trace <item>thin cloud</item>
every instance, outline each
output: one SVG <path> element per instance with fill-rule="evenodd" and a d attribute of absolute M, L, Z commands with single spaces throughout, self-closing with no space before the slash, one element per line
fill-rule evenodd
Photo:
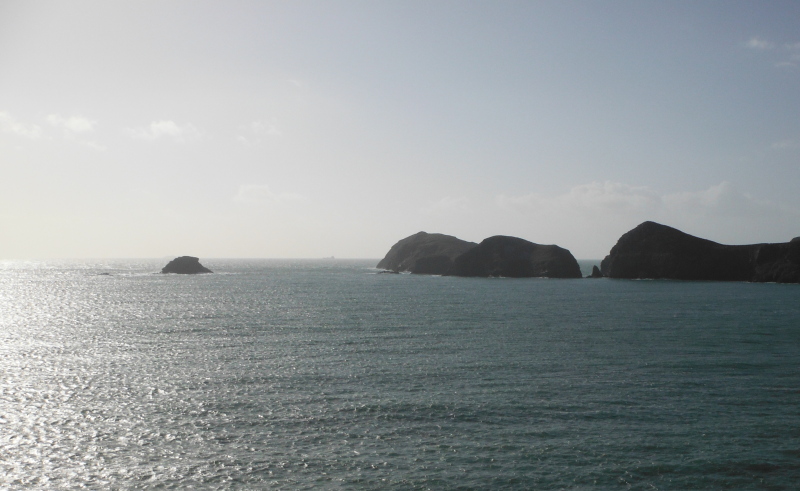
<path fill-rule="evenodd" d="M 283 137 L 283 133 L 278 127 L 275 121 L 269 121 L 257 120 L 259 121 L 254 121 L 247 125 L 243 125 L 238 128 L 242 132 L 237 135 L 236 139 L 241 142 L 247 144 L 266 138 Z"/>
<path fill-rule="evenodd" d="M 788 150 L 800 147 L 800 140 L 786 139 L 772 144 L 772 148 L 778 150 Z"/>
<path fill-rule="evenodd" d="M 107 150 L 107 147 L 104 146 L 94 141 L 89 141 L 85 142 L 82 142 L 83 145 L 88 148 L 95 151 L 101 152 Z"/>
<path fill-rule="evenodd" d="M 575 186 L 565 194 L 553 196 L 534 194 L 519 196 L 497 196 L 497 203 L 501 208 L 523 211 L 537 210 L 551 212 L 577 213 L 587 215 L 636 215 L 644 218 L 657 216 L 672 217 L 685 213 L 724 214 L 738 214 L 742 215 L 772 211 L 786 210 L 765 200 L 760 200 L 739 190 L 727 180 L 703 190 L 661 194 L 647 187 L 638 187 L 616 182 L 606 181 Z"/>
<path fill-rule="evenodd" d="M 797 70 L 800 66 L 800 42 L 792 43 L 787 43 L 779 45 L 756 36 L 753 36 L 743 45 L 749 49 L 759 51 L 774 51 L 779 58 L 784 58 L 774 63 L 775 68 L 786 70 Z M 788 59 L 785 58 L 788 53 Z"/>
<path fill-rule="evenodd" d="M 85 133 L 94 131 L 94 128 L 98 122 L 79 116 L 72 116 L 68 118 L 64 118 L 57 114 L 51 114 L 46 117 L 46 120 L 50 125 L 61 128 L 73 133 Z"/>
<path fill-rule="evenodd" d="M 785 50 L 789 53 L 789 59 L 776 63 L 776 67 L 784 69 L 797 70 L 800 66 L 800 43 L 793 43 L 784 45 Z"/>
<path fill-rule="evenodd" d="M 0 131 L 3 132 L 30 139 L 37 139 L 43 136 L 41 127 L 35 124 L 30 124 L 19 122 L 8 112 L 0 112 Z"/>
<path fill-rule="evenodd" d="M 279 193 L 275 192 L 267 185 L 240 185 L 237 194 L 233 197 L 233 201 L 238 203 L 255 204 L 280 204 L 303 203 L 308 201 L 307 197 L 303 195 L 295 193 Z"/>
<path fill-rule="evenodd" d="M 769 202 L 758 200 L 746 193 L 741 192 L 729 182 L 725 181 L 702 191 L 684 192 L 663 195 L 662 199 L 665 209 L 670 212 L 701 213 L 727 215 L 744 215 L 767 210 L 772 208 Z"/>
<path fill-rule="evenodd" d="M 439 215 L 468 210 L 468 200 L 464 197 L 459 197 L 453 198 L 448 196 L 432 203 L 428 206 L 421 209 L 423 213 L 428 214 Z"/>
<path fill-rule="evenodd" d="M 82 145 L 94 151 L 103 151 L 107 148 L 95 141 L 87 140 L 86 136 L 93 132 L 97 122 L 81 116 L 63 117 L 57 114 L 50 114 L 44 118 L 48 125 L 61 130 L 61 138 L 66 141 Z M 53 137 L 45 133 L 45 129 L 39 125 L 20 122 L 7 112 L 0 112 L 0 132 L 8 133 L 33 140 L 42 139 L 53 141 Z"/>
<path fill-rule="evenodd" d="M 755 36 L 752 36 L 745 44 L 745 46 L 751 49 L 760 50 L 769 50 L 774 48 L 776 46 L 770 42 Z"/>
<path fill-rule="evenodd" d="M 200 132 L 191 124 L 179 125 L 173 121 L 169 120 L 153 121 L 147 128 L 130 128 L 126 130 L 127 134 L 132 138 L 148 140 L 155 140 L 163 138 L 168 138 L 178 142 L 183 142 L 200 138 Z"/>
<path fill-rule="evenodd" d="M 259 135 L 270 136 L 282 136 L 282 132 L 278 128 L 274 122 L 255 121 L 250 124 L 250 128 L 253 134 Z"/>
<path fill-rule="evenodd" d="M 785 46 L 790 55 L 790 60 L 794 62 L 800 62 L 800 43 L 796 43 L 792 44 L 788 44 Z"/>
<path fill-rule="evenodd" d="M 660 206 L 662 199 L 657 193 L 645 187 L 638 187 L 616 182 L 604 181 L 579 185 L 572 188 L 565 194 L 556 196 L 551 196 L 534 193 L 520 196 L 511 196 L 501 195 L 497 197 L 497 204 L 504 209 L 520 211 L 538 210 L 544 212 L 587 212 L 593 215 L 597 215 L 609 213 L 620 214 L 636 214 L 644 212 L 652 212 Z"/>

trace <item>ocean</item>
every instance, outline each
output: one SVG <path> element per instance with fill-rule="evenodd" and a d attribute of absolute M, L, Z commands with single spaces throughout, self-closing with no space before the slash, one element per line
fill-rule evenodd
<path fill-rule="evenodd" d="M 800 484 L 800 285 L 593 279 L 493 279 L 377 274 L 374 260 L 201 260 L 215 275 L 156 275 L 167 260 L 0 262 L 0 489 L 677 489 L 796 489 Z"/>

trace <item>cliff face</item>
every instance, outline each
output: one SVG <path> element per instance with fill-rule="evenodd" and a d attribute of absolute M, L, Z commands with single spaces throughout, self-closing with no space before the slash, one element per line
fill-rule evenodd
<path fill-rule="evenodd" d="M 182 256 L 172 260 L 162 269 L 161 273 L 190 274 L 212 273 L 212 271 L 201 265 L 197 257 L 186 256 Z"/>
<path fill-rule="evenodd" d="M 472 276 L 487 277 L 491 276 L 520 277 L 581 278 L 581 273 L 578 263 L 569 251 L 555 245 L 540 245 L 516 237 L 500 236 L 494 236 L 484 240 L 476 247 L 466 252 L 455 259 L 451 274 L 455 276 Z"/>
<path fill-rule="evenodd" d="M 601 264 L 602 275 L 612 278 L 624 278 L 733 281 L 778 282 L 800 283 L 800 241 L 774 244 L 725 245 L 690 235 L 668 226 L 648 221 L 623 234 Z"/>
<path fill-rule="evenodd" d="M 439 234 L 429 234 L 425 232 L 420 232 L 397 242 L 377 265 L 378 268 L 399 272 L 410 272 L 416 274 L 436 274 L 441 275 L 448 274 L 455 258 L 478 245 L 473 242 L 468 242 L 449 235 Z"/>
<path fill-rule="evenodd" d="M 768 244 L 755 245 L 756 249 L 753 253 L 754 273 L 751 281 L 760 282 L 800 283 L 800 241 L 794 239 L 788 243 Z"/>

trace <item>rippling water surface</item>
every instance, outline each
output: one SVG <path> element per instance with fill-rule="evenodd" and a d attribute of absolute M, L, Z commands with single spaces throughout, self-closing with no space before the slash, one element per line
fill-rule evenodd
<path fill-rule="evenodd" d="M 186 488 L 217 489 L 308 488 L 645 489 L 794 489 L 800 481 L 800 285 L 701 282 L 450 278 L 375 274 L 374 261 L 202 261 L 217 274 L 190 276 L 152 274 L 166 262 L 160 261 L 0 263 L 0 488 Z"/>

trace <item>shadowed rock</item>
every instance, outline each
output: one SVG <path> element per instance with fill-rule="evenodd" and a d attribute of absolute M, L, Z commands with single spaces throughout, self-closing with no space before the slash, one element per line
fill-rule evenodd
<path fill-rule="evenodd" d="M 734 281 L 775 282 L 800 283 L 800 240 L 794 239 L 788 243 L 740 245 L 725 245 L 690 235 L 671 227 L 648 221 L 623 234 L 601 264 L 602 275 L 612 278 L 623 278 Z"/>
<path fill-rule="evenodd" d="M 467 251 L 456 258 L 450 274 L 455 276 L 480 277 L 517 277 L 582 278 L 579 264 L 568 250 L 555 245 L 539 245 L 517 237 L 501 236 L 494 236 L 484 240 L 477 246 Z"/>
<path fill-rule="evenodd" d="M 598 266 L 594 265 L 592 269 L 592 270 L 591 274 L 586 277 L 588 278 L 602 278 L 603 276 Z"/>
<path fill-rule="evenodd" d="M 441 234 L 429 234 L 425 232 L 420 232 L 397 242 L 377 265 L 377 267 L 395 272 L 403 272 L 407 271 L 416 274 L 434 274 L 443 275 L 449 272 L 455 258 L 478 244 L 462 240 L 452 236 Z"/>
<path fill-rule="evenodd" d="M 185 256 L 178 257 L 169 262 L 161 271 L 161 273 L 190 274 L 212 273 L 212 271 L 201 265 L 198 257 Z"/>

